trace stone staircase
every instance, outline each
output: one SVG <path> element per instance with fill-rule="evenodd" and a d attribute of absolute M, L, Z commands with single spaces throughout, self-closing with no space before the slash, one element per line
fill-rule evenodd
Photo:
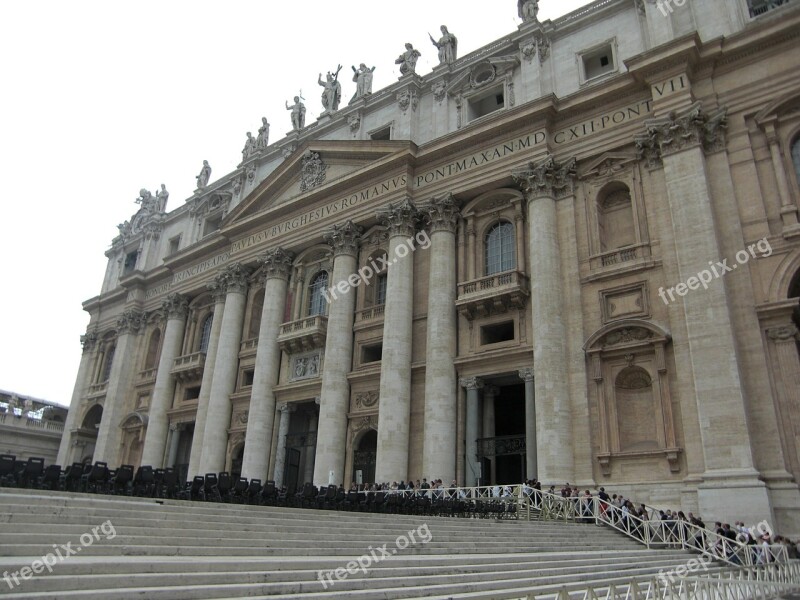
<path fill-rule="evenodd" d="M 593 525 L 489 520 L 324 511 L 102 496 L 0 488 L 0 574 L 10 576 L 0 580 L 0 596 L 4 599 L 182 600 L 236 598 L 486 598 L 553 597 L 560 589 L 581 590 L 588 584 L 623 584 L 635 577 L 650 577 L 686 563 L 693 556 L 681 551 L 650 550 L 615 532 Z M 11 575 L 49 553 L 53 553 L 52 574 L 47 569 L 16 585 Z M 354 574 L 344 574 L 350 561 L 385 555 L 392 555 Z M 334 572 L 323 586 L 319 573 L 339 570 L 340 581 Z M 74 554 L 56 562 L 55 551 Z"/>

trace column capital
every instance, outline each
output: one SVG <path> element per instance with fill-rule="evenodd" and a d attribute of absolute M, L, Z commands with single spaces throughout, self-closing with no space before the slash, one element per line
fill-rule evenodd
<path fill-rule="evenodd" d="M 768 337 L 774 341 L 781 342 L 794 341 L 798 339 L 798 328 L 793 324 L 774 327 L 766 330 Z"/>
<path fill-rule="evenodd" d="M 169 428 L 172 432 L 176 432 L 181 431 L 185 428 L 185 423 L 180 423 L 174 422 L 176 423 L 170 423 Z"/>
<path fill-rule="evenodd" d="M 144 312 L 133 309 L 128 309 L 117 319 L 117 331 L 119 335 L 125 335 L 131 333 L 137 335 L 144 326 L 146 322 L 146 316 Z"/>
<path fill-rule="evenodd" d="M 185 319 L 188 313 L 189 301 L 187 297 L 177 293 L 172 293 L 162 302 L 162 307 L 168 319 Z"/>
<path fill-rule="evenodd" d="M 722 107 L 712 113 L 706 113 L 700 101 L 683 111 L 672 111 L 666 117 L 648 120 L 646 124 L 646 133 L 635 137 L 638 158 L 647 160 L 650 166 L 658 166 L 662 158 L 692 147 L 701 146 L 707 154 L 724 149 L 726 142 L 727 118 L 727 107 Z"/>
<path fill-rule="evenodd" d="M 342 255 L 357 256 L 361 237 L 364 229 L 349 220 L 341 225 L 335 225 L 323 234 L 324 239 L 332 249 L 335 257 Z"/>
<path fill-rule="evenodd" d="M 430 227 L 432 233 L 440 231 L 455 233 L 461 216 L 459 207 L 457 202 L 452 194 L 449 193 L 441 197 L 434 197 L 428 202 L 420 206 L 420 211 L 423 215 L 424 220 Z"/>
<path fill-rule="evenodd" d="M 221 303 L 225 301 L 226 288 L 224 278 L 219 274 L 214 280 L 206 285 L 207 289 L 216 303 Z"/>
<path fill-rule="evenodd" d="M 277 408 L 281 413 L 288 414 L 295 412 L 297 408 L 296 405 L 284 402 L 286 403 L 280 403 Z"/>
<path fill-rule="evenodd" d="M 478 390 L 484 388 L 484 381 L 477 377 L 473 377 L 469 378 L 461 378 L 459 381 L 460 386 L 465 388 L 468 390 Z"/>
<path fill-rule="evenodd" d="M 574 192 L 574 185 L 577 173 L 576 164 L 578 160 L 574 157 L 570 158 L 563 162 L 557 162 L 549 152 L 546 157 L 537 162 L 529 162 L 526 167 L 513 171 L 512 176 L 522 189 L 529 201 L 543 197 L 556 199 L 570 195 Z"/>
<path fill-rule="evenodd" d="M 518 371 L 519 377 L 527 383 L 534 381 L 534 372 L 533 368 L 525 368 L 527 369 L 522 369 Z"/>
<path fill-rule="evenodd" d="M 263 267 L 261 276 L 265 281 L 271 279 L 279 279 L 288 280 L 291 270 L 294 258 L 294 253 L 279 247 L 268 251 L 257 260 Z"/>
<path fill-rule="evenodd" d="M 238 263 L 228 266 L 223 269 L 218 278 L 225 288 L 226 294 L 234 293 L 245 294 L 248 286 L 248 279 L 252 272 L 250 268 Z"/>
<path fill-rule="evenodd" d="M 390 203 L 387 207 L 377 212 L 376 215 L 380 223 L 388 229 L 390 238 L 398 236 L 409 237 L 413 236 L 416 231 L 420 216 L 419 211 L 409 197 L 396 204 Z"/>
<path fill-rule="evenodd" d="M 90 352 L 94 347 L 98 339 L 96 332 L 87 331 L 86 334 L 80 336 L 80 341 L 84 353 Z"/>

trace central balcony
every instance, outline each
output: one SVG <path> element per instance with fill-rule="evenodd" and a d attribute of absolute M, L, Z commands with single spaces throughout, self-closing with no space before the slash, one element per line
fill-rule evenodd
<path fill-rule="evenodd" d="M 175 359 L 171 373 L 180 381 L 184 381 L 197 380 L 202 378 L 206 356 L 204 352 L 195 353 L 179 357 Z"/>
<path fill-rule="evenodd" d="M 283 324 L 278 337 L 278 344 L 281 349 L 289 354 L 294 354 L 319 348 L 324 348 L 327 333 L 328 317 L 321 315 L 318 315 Z"/>
<path fill-rule="evenodd" d="M 518 271 L 510 271 L 489 276 L 459 284 L 458 291 L 457 308 L 468 320 L 506 312 L 512 308 L 521 309 L 525 307 L 529 293 L 529 286 L 528 277 Z"/>

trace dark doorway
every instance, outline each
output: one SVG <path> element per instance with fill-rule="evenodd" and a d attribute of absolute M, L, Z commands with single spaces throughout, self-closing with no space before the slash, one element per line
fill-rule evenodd
<path fill-rule="evenodd" d="M 492 485 L 519 484 L 525 480 L 525 391 L 524 384 L 499 385 L 499 392 L 494 401 L 494 437 L 480 440 L 478 451 L 480 456 L 483 476 L 482 485 Z"/>
<path fill-rule="evenodd" d="M 242 444 L 232 457 L 231 475 L 234 479 L 238 479 L 241 475 L 243 462 L 244 448 L 244 444 Z"/>
<path fill-rule="evenodd" d="M 299 474 L 299 470 L 301 451 L 293 447 L 286 448 L 286 464 L 284 472 L 284 484 L 287 488 L 287 493 L 292 496 L 297 490 Z"/>
<path fill-rule="evenodd" d="M 359 478 L 361 483 L 368 484 L 377 483 L 374 481 L 375 475 L 377 444 L 377 431 L 369 430 L 359 441 L 357 449 L 354 450 L 353 471 L 353 482 L 359 483 Z"/>

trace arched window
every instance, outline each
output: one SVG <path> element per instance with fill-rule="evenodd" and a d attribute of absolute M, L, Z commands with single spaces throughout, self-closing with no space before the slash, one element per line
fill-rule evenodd
<path fill-rule="evenodd" d="M 155 329 L 151 335 L 149 340 L 148 349 L 145 361 L 144 370 L 150 370 L 156 368 L 158 358 L 161 339 L 161 334 L 160 329 Z"/>
<path fill-rule="evenodd" d="M 634 226 L 634 218 L 630 190 L 625 184 L 617 183 L 608 188 L 599 195 L 597 202 L 597 217 L 601 252 L 610 252 L 636 243 L 636 234 Z"/>
<path fill-rule="evenodd" d="M 374 305 L 378 306 L 386 304 L 387 281 L 388 281 L 386 272 L 377 276 L 375 282 L 375 292 Z"/>
<path fill-rule="evenodd" d="M 109 380 L 113 363 L 114 356 L 115 350 L 115 345 L 110 345 L 105 354 L 104 360 L 104 364 L 100 382 L 106 382 Z"/>
<path fill-rule="evenodd" d="M 659 446 L 655 416 L 655 406 L 653 396 L 653 384 L 649 373 L 641 367 L 632 366 L 624 369 L 618 374 L 615 383 L 615 397 L 617 405 L 617 415 L 619 426 L 620 450 L 625 451 L 654 449 Z"/>
<path fill-rule="evenodd" d="M 199 351 L 205 353 L 208 351 L 208 347 L 210 339 L 212 326 L 213 322 L 213 314 L 207 316 L 203 322 L 201 332 Z"/>
<path fill-rule="evenodd" d="M 798 136 L 792 144 L 791 151 L 792 158 L 796 177 L 798 181 L 798 185 L 800 185 L 800 136 Z"/>
<path fill-rule="evenodd" d="M 309 304 L 308 315 L 311 316 L 323 315 L 327 314 L 327 301 L 323 293 L 328 288 L 328 273 L 325 271 L 320 271 L 312 280 L 309 287 Z"/>
<path fill-rule="evenodd" d="M 486 264 L 485 275 L 491 275 L 512 270 L 516 268 L 516 253 L 515 230 L 514 225 L 508 222 L 501 222 L 494 225 L 488 232 L 485 239 L 486 257 Z"/>

